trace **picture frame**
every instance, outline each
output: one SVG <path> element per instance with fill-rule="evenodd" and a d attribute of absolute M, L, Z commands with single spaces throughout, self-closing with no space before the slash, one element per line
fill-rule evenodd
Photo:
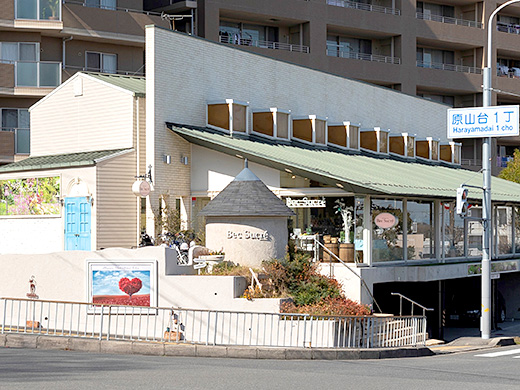
<path fill-rule="evenodd" d="M 92 304 L 89 309 L 89 313 L 100 313 L 104 304 L 104 311 L 116 314 L 151 313 L 155 311 L 150 308 L 157 307 L 157 300 L 158 296 L 157 285 L 158 276 L 157 271 L 157 260 L 127 260 L 87 259 L 86 263 L 87 273 L 87 301 Z M 109 309 L 109 305 L 118 305 L 117 310 Z M 137 309 L 128 309 L 132 307 Z"/>

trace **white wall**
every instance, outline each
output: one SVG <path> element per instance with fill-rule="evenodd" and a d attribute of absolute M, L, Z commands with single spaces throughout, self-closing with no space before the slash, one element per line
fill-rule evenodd
<path fill-rule="evenodd" d="M 48 253 L 63 250 L 64 245 L 63 207 L 60 215 L 52 216 L 0 216 L 0 254 L 13 253 Z M 60 199 L 67 197 L 75 182 L 79 179 L 88 193 L 93 195 L 96 202 L 96 168 L 90 165 L 90 167 L 32 171 L 0 174 L 0 180 L 20 178 L 60 176 Z M 93 206 L 91 214 L 92 227 L 96 226 L 97 220 L 96 206 Z M 97 238 L 96 229 L 92 228 L 91 241 L 94 248 Z"/>
<path fill-rule="evenodd" d="M 193 144 L 192 145 L 191 185 L 191 191 L 220 191 L 227 186 L 244 167 L 243 159 L 235 157 Z M 280 187 L 280 171 L 261 165 L 255 163 L 249 162 L 249 169 L 267 185 L 273 187 Z"/>
<path fill-rule="evenodd" d="M 134 98 L 130 92 L 112 87 L 80 74 L 63 84 L 31 108 L 31 156 L 46 155 L 125 148 L 133 147 L 133 126 L 134 122 L 133 109 Z M 83 94 L 75 97 L 74 84 L 80 78 L 83 83 Z"/>
<path fill-rule="evenodd" d="M 25 298 L 29 290 L 29 279 L 34 275 L 37 285 L 36 294 L 43 300 L 60 300 L 80 302 L 87 302 L 87 260 L 157 260 L 158 280 L 158 306 L 243 311 L 279 312 L 279 299 L 256 300 L 252 301 L 235 297 L 245 285 L 241 277 L 225 276 L 196 276 L 192 267 L 177 267 L 175 253 L 171 248 L 147 247 L 132 250 L 128 249 L 114 248 L 91 252 L 80 251 L 60 252 L 42 255 L 0 255 L 2 270 L 0 274 L 0 297 Z M 169 273 L 174 272 L 178 275 L 165 274 L 168 267 Z"/>

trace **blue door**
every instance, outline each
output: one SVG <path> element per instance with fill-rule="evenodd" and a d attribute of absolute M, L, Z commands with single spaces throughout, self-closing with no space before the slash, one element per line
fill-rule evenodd
<path fill-rule="evenodd" d="M 65 250 L 91 250 L 91 205 L 87 197 L 67 197 L 64 204 L 65 214 Z"/>

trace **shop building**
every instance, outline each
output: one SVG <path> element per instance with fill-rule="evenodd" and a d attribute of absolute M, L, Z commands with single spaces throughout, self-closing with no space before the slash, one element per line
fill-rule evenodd
<path fill-rule="evenodd" d="M 94 98 L 107 89 L 125 89 L 119 76 L 77 75 L 77 79 L 92 80 L 103 89 L 92 91 L 93 101 L 81 100 L 75 96 L 73 79 L 54 91 L 54 98 L 76 99 L 78 112 L 95 113 L 86 108 L 106 105 L 102 120 L 113 125 L 94 127 L 61 145 L 57 142 L 54 157 L 86 148 L 98 151 L 105 138 L 112 149 L 128 149 L 135 163 L 120 166 L 116 182 L 131 195 L 131 181 L 139 175 L 152 179 L 154 190 L 145 198 L 136 198 L 124 204 L 118 201 L 119 194 L 112 194 L 111 204 L 123 213 L 136 216 L 128 223 L 128 242 L 121 238 L 110 246 L 137 245 L 137 233 L 143 225 L 150 234 L 154 233 L 154 211 L 164 201 L 178 208 L 185 227 L 198 231 L 205 223 L 197 214 L 243 170 L 244 159 L 248 158 L 250 170 L 295 212 L 287 233 L 298 239 L 303 249 L 309 249 L 316 260 L 324 259 L 323 250 L 316 250 L 313 241 L 315 237 L 326 245 L 347 244 L 353 245 L 354 254 L 348 267 L 340 263 L 326 263 L 322 272 L 332 273 L 341 281 L 350 298 L 374 305 L 373 296 L 384 311 L 396 311 L 390 292 L 406 292 L 411 298 L 436 309 L 429 321 L 440 330 L 448 306 L 446 302 L 466 281 L 478 279 L 480 224 L 476 221 L 466 221 L 454 213 L 455 190 L 463 183 L 479 186 L 482 181 L 480 174 L 460 168 L 460 145 L 446 139 L 446 105 L 280 61 L 231 47 L 155 27 L 148 26 L 146 38 L 146 98 L 131 91 L 109 100 Z M 520 236 L 515 223 L 519 218 L 520 192 L 517 184 L 494 178 L 492 185 L 494 205 L 494 270 L 501 277 L 494 284 L 507 303 L 507 317 L 515 317 L 520 304 L 516 292 L 520 253 Z M 41 123 L 42 135 L 45 128 L 38 115 L 51 112 L 53 95 L 31 109 L 34 123 Z M 470 190 L 471 216 L 479 216 L 481 196 L 478 190 Z M 0 169 L 0 181 L 20 174 L 6 171 L 18 167 L 14 164 Z M 124 96 L 129 96 L 129 111 L 112 110 Z M 125 123 L 126 136 L 112 137 L 117 126 Z M 56 131 L 67 133 L 67 121 L 75 117 L 70 113 Z M 93 208 L 100 207 L 102 199 L 94 197 Z M 146 125 L 145 135 L 137 124 L 144 120 Z M 0 217 L 5 227 L 13 218 Z M 99 230 L 104 226 L 98 221 L 92 227 Z M 36 168 L 22 175 L 35 176 Z M 114 231 L 121 225 L 116 222 L 109 227 Z M 91 249 L 99 249 L 101 244 L 93 242 Z M 139 113 L 145 103 L 145 116 Z M 103 230 L 103 238 L 112 233 Z M 184 56 L 177 55 L 182 46 Z M 102 185 L 111 188 L 111 182 Z"/>

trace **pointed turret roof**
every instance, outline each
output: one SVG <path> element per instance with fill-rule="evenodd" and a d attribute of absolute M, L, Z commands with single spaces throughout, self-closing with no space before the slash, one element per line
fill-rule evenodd
<path fill-rule="evenodd" d="M 199 214 L 205 216 L 250 216 L 266 217 L 283 216 L 291 216 L 295 213 L 289 208 L 246 166 L 235 178 L 230 184 L 226 187 L 212 200 L 208 204 Z"/>

